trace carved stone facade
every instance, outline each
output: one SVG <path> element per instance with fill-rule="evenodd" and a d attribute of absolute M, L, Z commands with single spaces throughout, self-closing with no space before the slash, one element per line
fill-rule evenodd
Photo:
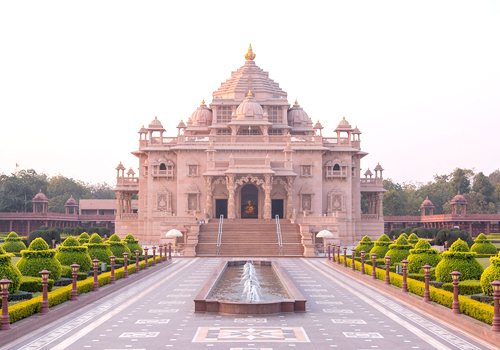
<path fill-rule="evenodd" d="M 361 177 L 361 159 L 367 154 L 360 149 L 360 130 L 351 126 L 344 117 L 330 137 L 324 136 L 319 121 L 315 124 L 297 102 L 289 104 L 286 93 L 250 58 L 213 94 L 211 104 L 202 103 L 185 123 L 180 121 L 177 136 L 167 137 L 160 121 L 156 118 L 147 126 L 139 130 L 139 150 L 132 153 L 139 159 L 139 172 L 137 176 L 130 169 L 125 176 L 123 164 L 117 168 L 117 233 L 123 236 L 129 232 L 148 242 L 157 242 L 167 230 L 181 224 L 185 227 L 189 237 L 199 229 L 199 222 L 223 218 L 231 220 L 250 218 L 270 221 L 278 217 L 300 225 L 301 231 L 312 234 L 319 228 L 325 228 L 335 232 L 342 242 L 351 243 L 366 235 L 377 236 L 383 232 L 382 199 L 382 167 L 375 167 L 375 175 L 369 170 Z M 134 194 L 138 194 L 139 206 L 137 214 L 130 211 L 130 200 Z"/>

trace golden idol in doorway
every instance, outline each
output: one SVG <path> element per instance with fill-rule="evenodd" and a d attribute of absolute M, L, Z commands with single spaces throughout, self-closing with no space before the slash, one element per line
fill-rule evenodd
<path fill-rule="evenodd" d="M 254 206 L 251 205 L 251 200 L 248 200 L 247 203 L 248 205 L 243 209 L 245 209 L 245 213 L 246 215 L 250 215 L 254 214 Z"/>

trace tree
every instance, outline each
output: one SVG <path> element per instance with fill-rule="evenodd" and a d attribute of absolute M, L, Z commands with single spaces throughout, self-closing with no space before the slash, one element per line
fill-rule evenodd
<path fill-rule="evenodd" d="M 31 212 L 32 210 L 31 199 L 40 191 L 45 192 L 48 185 L 48 177 L 44 174 L 37 174 L 35 170 L 31 169 L 26 170 L 21 170 L 16 174 L 6 175 L 4 174 L 0 175 L 0 212 Z"/>
<path fill-rule="evenodd" d="M 476 176 L 472 187 L 472 191 L 479 193 L 484 196 L 486 201 L 488 202 L 492 202 L 493 200 L 493 195 L 495 190 L 495 186 L 490 182 L 489 178 L 484 175 L 483 172 L 479 172 Z"/>
<path fill-rule="evenodd" d="M 498 185 L 500 181 L 500 169 L 496 169 L 498 170 L 493 171 L 488 177 L 491 183 L 494 184 Z"/>
<path fill-rule="evenodd" d="M 68 199 L 72 195 L 77 201 L 82 198 L 90 198 L 90 191 L 83 182 L 62 176 L 63 175 L 58 175 L 51 178 L 47 190 L 47 195 L 49 198 L 49 211 L 54 212 L 64 213 L 65 209 L 64 205 Z"/>
<path fill-rule="evenodd" d="M 452 174 L 451 181 L 451 183 L 455 193 L 459 191 L 463 194 L 468 193 L 470 190 L 470 178 L 474 176 L 474 171 L 472 170 L 466 169 L 456 168 Z"/>

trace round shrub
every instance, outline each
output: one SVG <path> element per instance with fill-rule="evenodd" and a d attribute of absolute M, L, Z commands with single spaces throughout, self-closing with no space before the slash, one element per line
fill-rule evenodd
<path fill-rule="evenodd" d="M 418 273 L 422 266 L 427 264 L 434 267 L 441 261 L 441 257 L 436 249 L 431 249 L 431 245 L 425 239 L 420 239 L 416 244 L 414 249 L 410 249 L 410 254 L 407 259 L 408 261 L 408 273 Z"/>
<path fill-rule="evenodd" d="M 477 253 L 470 252 L 467 243 L 459 239 L 450 247 L 449 251 L 442 253 L 443 258 L 436 268 L 436 279 L 441 282 L 451 282 L 452 280 L 450 273 L 455 270 L 461 273 L 459 279 L 460 281 L 469 280 L 479 280 L 483 271 L 482 265 L 475 259 Z"/>
<path fill-rule="evenodd" d="M 388 250 L 385 256 L 391 256 L 391 265 L 398 263 L 407 258 L 410 253 L 410 251 L 413 247 L 404 236 L 404 234 L 400 234 L 402 235 L 396 240 L 396 243 L 390 245 Z"/>
<path fill-rule="evenodd" d="M 364 236 L 356 247 L 355 249 L 356 255 L 357 256 L 361 256 L 361 251 L 366 251 L 364 252 L 369 253 L 373 247 L 374 245 L 374 243 L 369 236 Z"/>
<path fill-rule="evenodd" d="M 419 241 L 419 237 L 414 233 L 413 233 L 409 236 L 408 240 L 409 241 L 407 242 L 413 246 L 415 246 L 418 241 Z"/>
<path fill-rule="evenodd" d="M 482 288 L 483 294 L 488 295 L 492 295 L 493 291 L 490 283 L 496 279 L 500 279 L 500 254 L 496 257 L 491 257 L 490 260 L 491 263 L 489 267 L 486 268 L 481 276 L 480 282 Z"/>
<path fill-rule="evenodd" d="M 143 255 L 143 250 L 141 246 L 138 242 L 140 241 L 138 240 L 136 240 L 134 236 L 132 234 L 128 234 L 123 240 L 127 245 L 131 252 L 135 255 L 135 250 L 139 250 L 141 252 L 138 254 Z"/>
<path fill-rule="evenodd" d="M 384 235 L 380 236 L 378 240 L 374 243 L 374 247 L 370 250 L 369 254 L 376 253 L 378 258 L 386 256 L 385 255 L 389 249 L 389 245 L 393 244 L 392 243 L 388 236 L 384 234 Z"/>
<path fill-rule="evenodd" d="M 70 266 L 76 262 L 80 266 L 79 271 L 87 271 L 91 270 L 92 266 L 91 259 L 86 246 L 81 246 L 77 239 L 73 237 L 69 237 L 64 241 L 63 245 L 58 247 L 57 252 L 55 256 L 58 261 L 64 266 Z"/>
<path fill-rule="evenodd" d="M 83 232 L 78 238 L 79 243 L 82 245 L 89 242 L 90 236 L 85 232 Z"/>
<path fill-rule="evenodd" d="M 9 293 L 14 295 L 18 291 L 21 283 L 21 279 L 22 275 L 18 268 L 12 264 L 11 258 L 11 254 L 8 254 L 0 245 L 0 278 L 1 280 L 4 276 L 8 279 L 12 281 L 9 286 Z"/>
<path fill-rule="evenodd" d="M 101 262 L 110 264 L 110 259 L 109 257 L 113 254 L 109 248 L 108 244 L 104 243 L 101 237 L 95 232 L 90 238 L 88 243 L 85 243 L 84 246 L 88 247 L 88 253 L 91 259 L 97 259 Z"/>
<path fill-rule="evenodd" d="M 491 242 L 482 232 L 476 239 L 474 244 L 473 244 L 471 248 L 471 252 L 474 252 L 478 254 L 495 254 L 497 253 L 497 249 L 495 245 L 491 243 Z"/>
<path fill-rule="evenodd" d="M 20 253 L 21 251 L 26 249 L 26 247 L 21 238 L 15 232 L 11 232 L 7 237 L 4 242 L 2 246 L 5 251 L 7 252 L 16 253 Z"/>
<path fill-rule="evenodd" d="M 119 258 L 123 257 L 123 253 L 126 252 L 130 255 L 132 253 L 126 243 L 121 241 L 118 235 L 114 234 L 110 237 L 110 239 L 105 243 L 109 245 L 110 249 L 114 256 Z"/>
<path fill-rule="evenodd" d="M 23 276 L 41 277 L 40 273 L 44 268 L 51 272 L 49 276 L 50 279 L 56 280 L 60 278 L 62 269 L 59 261 L 55 258 L 56 250 L 50 250 L 48 244 L 41 238 L 36 238 L 30 245 L 28 249 L 21 251 L 22 256 L 16 265 Z"/>

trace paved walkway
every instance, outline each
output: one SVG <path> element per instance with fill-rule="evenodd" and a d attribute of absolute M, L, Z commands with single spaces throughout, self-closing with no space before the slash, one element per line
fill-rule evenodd
<path fill-rule="evenodd" d="M 471 350 L 496 348 L 464 334 L 453 330 L 411 308 L 406 307 L 381 293 L 329 268 L 323 259 L 286 258 L 278 260 L 307 299 L 307 312 L 300 314 L 284 314 L 260 316 L 236 316 L 204 314 L 195 314 L 193 299 L 220 262 L 220 258 L 175 259 L 173 264 L 131 286 L 114 293 L 55 322 L 44 326 L 40 330 L 1 348 L 34 350 L 43 349 L 106 349 L 111 350 L 196 349 L 254 350 L 299 349 L 399 349 L 456 349 Z"/>

